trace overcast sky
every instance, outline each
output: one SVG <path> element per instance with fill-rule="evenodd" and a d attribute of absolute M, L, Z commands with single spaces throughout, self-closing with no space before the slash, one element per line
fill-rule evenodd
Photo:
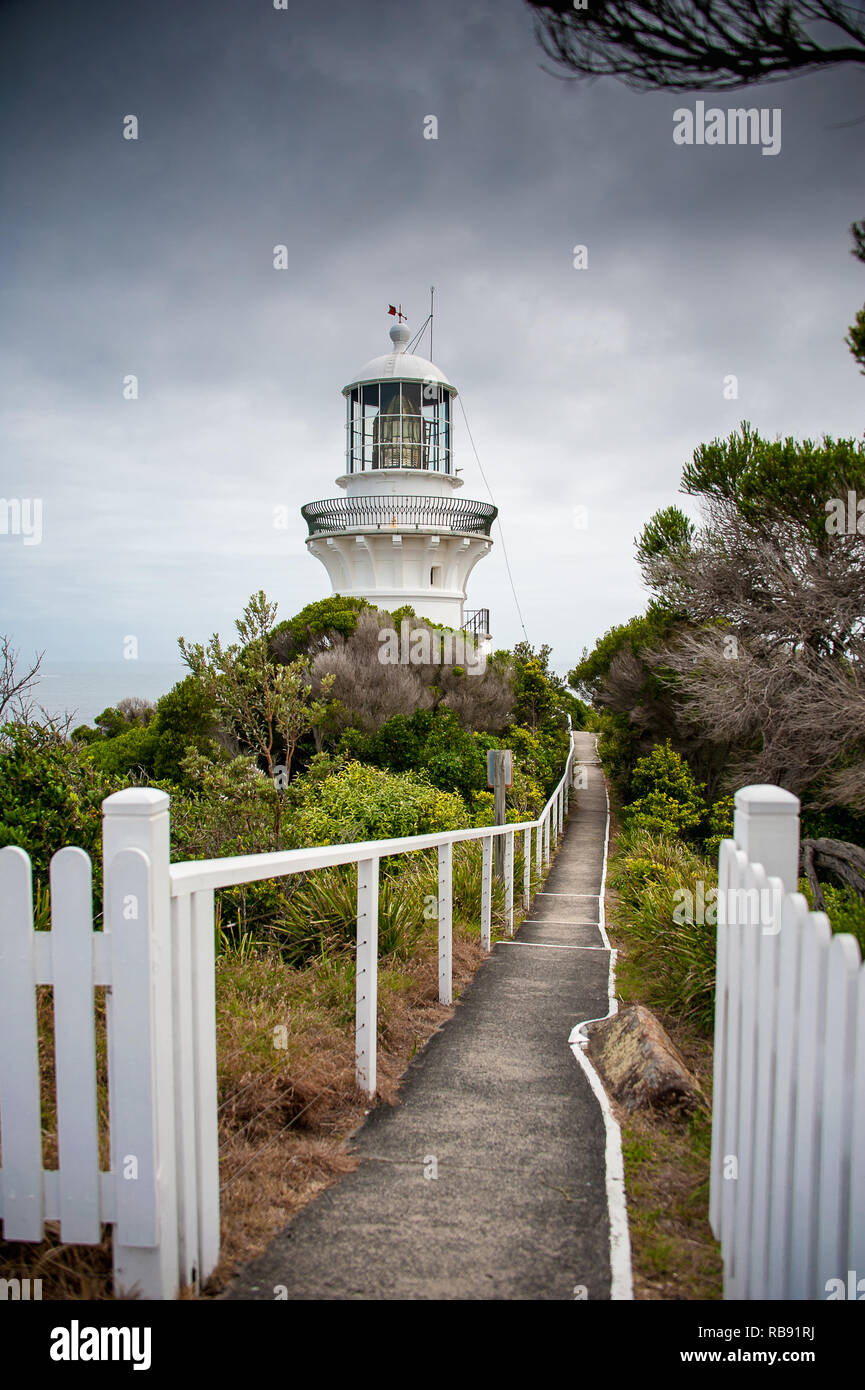
<path fill-rule="evenodd" d="M 865 295 L 865 269 L 850 256 L 849 222 L 865 215 L 865 123 L 865 81 L 851 68 L 706 99 L 708 105 L 781 108 L 782 151 L 770 157 L 754 146 L 675 146 L 673 112 L 702 95 L 634 94 L 615 81 L 565 82 L 548 74 L 523 0 L 359 0 L 274 10 L 272 0 L 5 0 L 0 21 L 0 119 L 3 184 L 0 497 L 43 500 L 42 543 L 0 534 L 0 630 L 55 660 L 122 661 L 124 637 L 137 636 L 142 661 L 173 660 L 177 636 L 227 635 L 250 593 L 263 588 L 285 618 L 331 591 L 324 567 L 305 551 L 301 504 L 336 494 L 344 447 L 344 383 L 388 345 L 387 304 L 400 302 L 417 330 L 436 286 L 435 360 L 459 391 L 499 514 L 529 641 L 552 645 L 554 666 L 564 672 L 603 631 L 645 607 L 632 541 L 652 512 L 676 500 L 681 470 L 696 446 L 749 421 L 767 436 L 863 435 L 865 383 L 842 340 Z M 495 646 L 511 645 L 522 635 L 498 533 L 493 551 L 472 573 L 467 607 L 490 607 Z M 468 497 L 488 497 L 457 410 L 456 447 Z M 273 246 L 288 245 L 289 269 L 273 269 Z M 588 270 L 573 269 L 574 245 L 588 246 Z M 123 139 L 124 116 L 138 118 L 139 139 Z M 139 377 L 139 399 L 123 399 L 128 374 Z M 437 116 L 438 140 L 424 139 L 424 117 Z M 738 399 L 723 398 L 727 375 L 738 377 Z M 276 507 L 288 507 L 289 528 L 274 529 Z M 577 507 L 587 508 L 587 529 L 574 525 Z"/>

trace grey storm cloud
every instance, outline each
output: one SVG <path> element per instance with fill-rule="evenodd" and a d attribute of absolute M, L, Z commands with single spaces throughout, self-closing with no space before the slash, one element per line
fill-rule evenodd
<path fill-rule="evenodd" d="M 632 541 L 651 513 L 675 500 L 681 468 L 696 446 L 749 420 L 766 435 L 861 435 L 865 386 L 842 340 L 865 295 L 865 275 L 849 254 L 848 223 L 865 214 L 862 124 L 865 96 L 860 75 L 844 70 L 706 99 L 707 104 L 780 108 L 784 125 L 781 153 L 766 159 L 755 146 L 675 146 L 673 113 L 702 95 L 634 94 L 615 82 L 566 82 L 547 73 L 521 0 L 393 0 L 287 8 L 225 0 L 66 3 L 6 4 L 0 18 L 3 206 L 0 496 L 43 499 L 42 544 L 0 535 L 0 631 L 60 658 L 110 659 L 131 631 L 153 660 L 173 657 L 176 637 L 226 633 L 250 592 L 263 587 L 285 617 L 329 591 L 324 569 L 305 552 L 301 504 L 333 495 L 344 452 L 342 386 L 365 360 L 387 348 L 387 303 L 401 302 L 418 329 L 436 284 L 435 358 L 459 390 L 500 517 L 526 630 L 563 671 L 606 629 L 644 606 Z M 470 606 L 489 606 L 497 646 L 522 636 L 499 541 L 470 579 Z M 458 411 L 456 442 L 467 496 L 487 496 Z M 139 118 L 139 139 L 121 138 L 125 115 Z M 273 269 L 274 245 L 288 247 L 288 270 Z M 134 373 L 140 397 L 125 401 L 121 383 Z M 721 394 L 728 373 L 739 378 L 738 400 Z M 423 139 L 424 117 L 437 116 L 438 140 Z M 576 244 L 588 246 L 588 269 L 573 268 Z M 295 519 L 283 531 L 272 524 L 280 505 Z"/>

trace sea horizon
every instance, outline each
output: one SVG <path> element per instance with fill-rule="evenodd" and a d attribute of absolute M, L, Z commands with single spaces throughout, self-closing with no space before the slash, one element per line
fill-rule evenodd
<path fill-rule="evenodd" d="M 164 662 L 122 661 L 100 662 L 45 660 L 29 692 L 34 705 L 43 708 L 51 718 L 64 718 L 68 713 L 73 715 L 73 727 L 82 724 L 92 724 L 97 715 L 125 698 L 137 697 L 154 703 L 190 672 L 181 661 Z"/>

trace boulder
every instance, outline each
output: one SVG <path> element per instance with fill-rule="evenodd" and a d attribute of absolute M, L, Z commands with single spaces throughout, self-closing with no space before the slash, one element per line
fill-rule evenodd
<path fill-rule="evenodd" d="M 589 1055 L 597 1067 L 611 1096 L 629 1112 L 644 1108 L 664 1109 L 688 1115 L 706 1100 L 698 1084 L 672 1040 L 651 1011 L 640 1005 L 632 1005 L 610 1018 L 588 1027 Z"/>

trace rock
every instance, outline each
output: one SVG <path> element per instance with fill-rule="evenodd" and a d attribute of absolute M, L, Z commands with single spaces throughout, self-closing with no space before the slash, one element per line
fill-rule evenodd
<path fill-rule="evenodd" d="M 652 1013 L 643 1006 L 633 1004 L 611 1018 L 588 1027 L 589 1054 L 601 1074 L 609 1094 L 628 1111 L 646 1108 L 665 1109 L 688 1115 L 706 1100 L 699 1086 L 672 1040 Z"/>

